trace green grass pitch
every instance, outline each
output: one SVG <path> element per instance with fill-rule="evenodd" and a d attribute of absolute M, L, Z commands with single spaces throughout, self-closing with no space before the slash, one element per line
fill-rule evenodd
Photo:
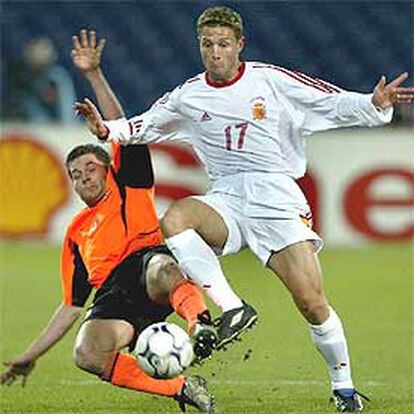
<path fill-rule="evenodd" d="M 243 341 L 220 353 L 202 367 L 190 369 L 207 377 L 215 394 L 220 414 L 331 413 L 336 412 L 329 402 L 330 390 L 325 364 L 313 348 L 307 327 L 295 309 L 287 292 L 272 274 L 263 269 L 249 252 L 223 260 L 224 267 L 235 288 L 259 310 L 261 319 L 255 329 L 244 336 Z M 325 276 L 325 285 L 328 296 L 340 315 L 345 326 L 352 357 L 354 378 L 359 389 L 371 397 L 372 402 L 366 404 L 368 413 L 401 414 L 413 412 L 413 251 L 409 245 L 388 246 L 382 245 L 357 250 L 347 249 L 326 249 L 320 254 Z M 16 384 L 10 387 L 2 387 L 0 412 L 5 413 L 80 413 L 84 414 L 179 413 L 178 407 L 174 401 L 114 387 L 78 370 L 72 363 L 71 355 L 76 327 L 51 352 L 40 359 L 25 388 Z M 1 355 L 3 361 L 22 351 L 42 328 L 60 301 L 59 249 L 37 245 L 1 244 Z"/>

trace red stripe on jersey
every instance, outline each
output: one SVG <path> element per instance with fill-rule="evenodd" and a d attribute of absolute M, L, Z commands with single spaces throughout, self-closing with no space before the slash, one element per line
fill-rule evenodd
<path fill-rule="evenodd" d="M 308 86 L 310 86 L 321 91 L 325 93 L 341 93 L 341 89 L 333 85 L 319 79 L 316 79 L 297 71 L 292 71 L 285 68 L 268 64 L 270 65 L 254 65 L 253 68 L 258 68 L 260 69 L 265 68 L 277 70 L 286 74 L 296 80 Z"/>
<path fill-rule="evenodd" d="M 342 90 L 341 88 L 326 81 L 322 80 L 318 78 L 318 82 L 319 81 L 327 86 L 331 88 L 336 92 L 338 93 L 342 93 L 343 92 L 343 88 Z"/>
<path fill-rule="evenodd" d="M 303 73 L 296 71 L 292 72 L 294 73 L 305 80 L 307 80 L 312 83 L 320 86 L 324 87 L 330 91 L 338 93 L 342 92 L 339 88 L 322 80 L 318 78 L 313 78 Z"/>
<path fill-rule="evenodd" d="M 316 81 L 314 80 L 310 80 L 303 77 L 299 74 L 295 72 L 290 71 L 284 68 L 279 67 L 275 67 L 275 69 L 279 71 L 304 84 L 319 90 L 320 91 L 330 94 L 334 92 L 332 89 L 327 88 L 327 87 L 320 84 Z"/>

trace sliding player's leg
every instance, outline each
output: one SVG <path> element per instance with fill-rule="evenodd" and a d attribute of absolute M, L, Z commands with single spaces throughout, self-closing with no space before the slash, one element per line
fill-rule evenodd
<path fill-rule="evenodd" d="M 184 277 L 179 267 L 166 247 L 156 247 L 144 256 L 144 266 L 146 274 L 146 290 L 149 298 L 156 303 L 166 306 L 170 305 L 178 315 L 187 321 L 189 334 L 192 336 L 195 342 L 194 347 L 194 353 L 199 361 L 210 356 L 217 344 L 217 334 L 212 322 L 210 313 L 206 305 L 203 295 L 199 289 L 195 284 Z"/>
<path fill-rule="evenodd" d="M 77 336 L 74 354 L 75 362 L 78 367 L 86 371 L 99 376 L 102 380 L 107 381 L 116 386 L 122 387 L 137 391 L 174 398 L 182 405 L 187 404 L 194 406 L 202 412 L 214 412 L 214 398 L 207 390 L 205 380 L 198 376 L 186 377 L 180 376 L 176 378 L 165 380 L 160 380 L 150 377 L 140 369 L 135 358 L 119 351 L 130 343 L 134 336 L 134 327 L 124 320 L 92 319 L 85 322 L 82 326 Z"/>

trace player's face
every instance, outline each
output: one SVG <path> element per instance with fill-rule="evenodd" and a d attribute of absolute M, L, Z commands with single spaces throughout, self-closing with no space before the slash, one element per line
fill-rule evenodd
<path fill-rule="evenodd" d="M 237 39 L 233 30 L 228 27 L 205 27 L 201 29 L 199 38 L 200 50 L 204 65 L 211 78 L 215 81 L 221 82 L 225 82 L 236 76 L 240 64 L 239 55 L 244 45 L 244 38 Z"/>
<path fill-rule="evenodd" d="M 70 173 L 75 192 L 76 192 L 83 201 L 89 206 L 95 206 L 105 193 L 107 169 L 104 164 L 97 158 L 95 154 L 89 153 L 91 154 L 85 154 L 72 161 L 70 165 Z"/>

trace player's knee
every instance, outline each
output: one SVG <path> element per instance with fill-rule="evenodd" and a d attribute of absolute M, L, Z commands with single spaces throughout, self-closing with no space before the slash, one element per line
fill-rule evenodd
<path fill-rule="evenodd" d="M 76 345 L 74 350 L 74 354 L 73 354 L 75 365 L 82 370 L 97 375 L 101 375 L 104 369 L 103 363 L 95 356 L 93 350 L 87 345 L 82 343 Z"/>
<path fill-rule="evenodd" d="M 187 211 L 184 203 L 177 202 L 168 208 L 168 209 L 163 217 L 160 222 L 162 231 L 165 237 L 170 237 L 180 233 L 187 229 L 196 228 L 196 224 L 193 216 L 194 215 Z"/>
<path fill-rule="evenodd" d="M 319 324 L 324 322 L 329 314 L 328 305 L 326 300 L 322 292 L 318 291 L 311 292 L 305 293 L 295 299 L 301 312 L 308 322 L 312 324 Z"/>
<path fill-rule="evenodd" d="M 163 255 L 155 255 L 150 261 L 147 272 L 147 292 L 151 300 L 152 300 L 158 303 L 165 304 L 169 303 L 169 295 L 173 286 L 177 283 L 177 281 L 183 278 L 183 276 L 176 262 L 171 256 Z"/>
<path fill-rule="evenodd" d="M 162 286 L 168 289 L 169 286 L 175 284 L 176 280 L 184 278 L 178 265 L 172 257 L 169 257 L 161 263 L 159 270 L 157 273 L 157 283 Z"/>

